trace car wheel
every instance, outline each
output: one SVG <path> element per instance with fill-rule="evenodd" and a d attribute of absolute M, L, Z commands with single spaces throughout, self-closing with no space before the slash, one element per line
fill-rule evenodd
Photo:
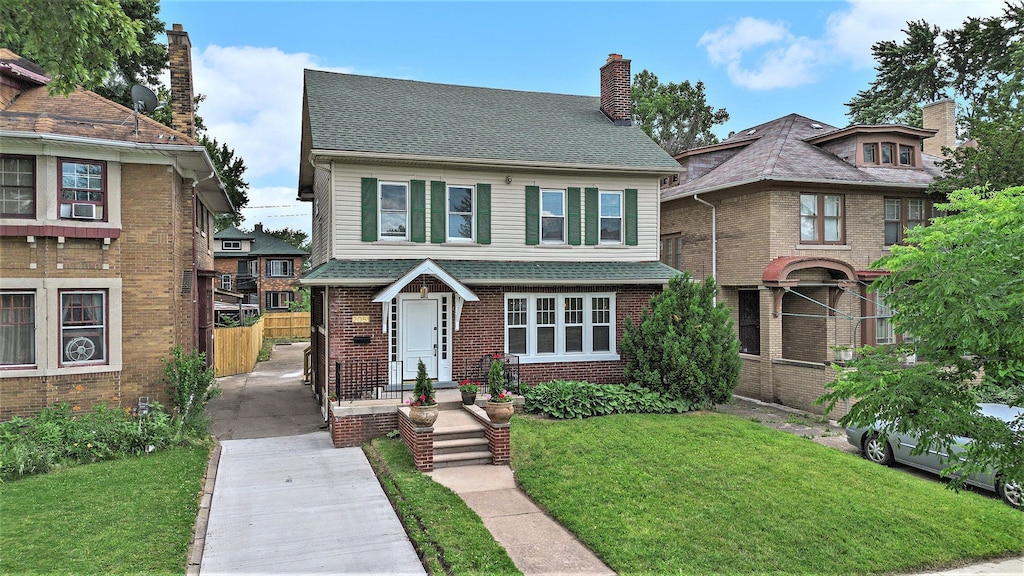
<path fill-rule="evenodd" d="M 1004 482 L 1001 479 L 997 481 L 997 492 L 1003 501 L 1012 507 L 1020 509 L 1024 509 L 1024 496 L 1021 495 L 1024 488 L 1021 483 L 1013 481 Z"/>
<path fill-rule="evenodd" d="M 887 440 L 880 438 L 877 433 L 872 432 L 868 435 L 863 444 L 863 454 L 865 458 L 875 463 L 887 466 L 893 463 L 893 452 Z"/>

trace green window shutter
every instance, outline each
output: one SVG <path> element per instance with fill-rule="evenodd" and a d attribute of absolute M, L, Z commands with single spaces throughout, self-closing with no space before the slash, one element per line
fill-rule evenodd
<path fill-rule="evenodd" d="M 625 244 L 631 246 L 636 246 L 638 242 L 638 193 L 637 189 L 625 189 L 624 210 Z"/>
<path fill-rule="evenodd" d="M 491 244 L 491 185 L 481 183 L 476 186 L 477 198 L 477 209 L 476 213 L 477 223 L 477 243 L 482 244 Z"/>
<path fill-rule="evenodd" d="M 537 186 L 525 186 L 526 196 L 525 200 L 526 208 L 526 215 L 525 232 L 527 245 L 537 245 L 540 241 L 540 188 Z"/>
<path fill-rule="evenodd" d="M 581 245 L 581 190 L 577 187 L 571 187 L 567 189 L 567 198 L 568 208 L 567 212 L 568 220 L 568 245 Z"/>
<path fill-rule="evenodd" d="M 431 181 L 430 185 L 431 205 L 431 243 L 444 243 L 446 240 L 446 183 L 442 181 Z"/>
<path fill-rule="evenodd" d="M 413 242 L 426 242 L 426 224 L 425 220 L 426 204 L 426 188 L 425 181 L 421 180 L 410 180 L 410 207 L 411 211 L 410 218 L 410 240 Z"/>
<path fill-rule="evenodd" d="M 362 228 L 361 240 L 365 242 L 372 242 L 378 240 L 378 213 L 377 209 L 378 197 L 378 190 L 377 179 L 373 178 L 362 178 L 361 183 L 361 230 Z"/>
<path fill-rule="evenodd" d="M 585 233 L 585 245 L 597 245 L 599 242 L 599 213 L 600 209 L 599 202 L 599 192 L 597 188 L 585 188 L 585 219 L 584 223 Z"/>

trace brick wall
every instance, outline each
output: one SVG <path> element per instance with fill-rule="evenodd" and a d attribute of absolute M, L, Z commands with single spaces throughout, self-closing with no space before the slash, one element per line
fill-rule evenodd
<path fill-rule="evenodd" d="M 338 416 L 332 416 L 331 423 L 331 434 L 334 447 L 350 447 L 359 446 L 368 441 L 385 435 L 399 428 L 397 409 L 395 412 Z"/>
<path fill-rule="evenodd" d="M 0 407 L 0 421 L 7 421 L 14 417 L 27 417 L 35 415 L 41 409 L 54 404 L 65 402 L 82 410 L 87 410 L 98 403 L 105 403 L 109 406 L 134 406 L 138 398 L 126 397 L 122 398 L 121 385 L 121 372 L 106 372 L 104 373 L 75 374 L 22 378 L 8 378 L 0 379 L 0 398 L 4 399 Z"/>
<path fill-rule="evenodd" d="M 813 365 L 802 364 L 793 362 L 777 361 L 772 368 L 776 382 L 777 396 L 771 401 L 816 414 L 823 414 L 823 406 L 815 405 L 814 401 L 826 392 L 826 386 L 835 379 L 836 373 L 831 367 L 823 364 Z M 831 419 L 836 419 L 846 414 L 849 407 L 845 404 L 839 404 L 829 415 Z"/>
<path fill-rule="evenodd" d="M 409 419 L 407 409 L 398 409 L 399 428 L 400 434 L 413 456 L 415 467 L 422 472 L 426 472 L 434 470 L 433 428 L 417 428 Z"/>

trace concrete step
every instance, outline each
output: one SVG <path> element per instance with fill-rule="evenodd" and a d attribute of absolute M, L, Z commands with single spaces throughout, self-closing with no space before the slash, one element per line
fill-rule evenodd
<path fill-rule="evenodd" d="M 463 452 L 489 451 L 487 437 L 472 437 L 453 439 L 446 438 L 439 441 L 435 436 L 433 447 L 434 446 L 435 459 L 440 454 L 453 454 Z"/>
<path fill-rule="evenodd" d="M 447 454 L 437 454 L 435 450 L 434 461 L 434 469 L 441 468 L 461 466 L 467 466 L 489 464 L 493 463 L 491 455 L 489 451 L 485 450 L 484 451 L 462 452 Z"/>

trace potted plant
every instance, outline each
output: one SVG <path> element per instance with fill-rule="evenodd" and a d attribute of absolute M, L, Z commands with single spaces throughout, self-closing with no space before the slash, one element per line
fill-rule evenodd
<path fill-rule="evenodd" d="M 514 407 L 512 403 L 512 394 L 504 389 L 505 379 L 504 371 L 505 367 L 503 354 L 493 354 L 488 374 L 488 388 L 491 393 L 485 406 L 485 411 L 493 424 L 503 424 L 508 423 L 514 411 Z"/>
<path fill-rule="evenodd" d="M 854 349 L 848 346 L 833 346 L 832 348 L 834 351 L 836 361 L 848 362 L 852 360 L 854 355 Z"/>
<path fill-rule="evenodd" d="M 433 425 L 438 415 L 438 410 L 433 385 L 427 374 L 425 366 L 421 358 L 418 362 L 417 375 L 412 398 L 408 401 L 410 408 L 409 419 L 419 427 L 429 427 Z"/>
<path fill-rule="evenodd" d="M 462 398 L 463 405 L 471 405 L 475 403 L 477 393 L 479 389 L 479 382 L 468 379 L 464 379 L 457 384 Z"/>

